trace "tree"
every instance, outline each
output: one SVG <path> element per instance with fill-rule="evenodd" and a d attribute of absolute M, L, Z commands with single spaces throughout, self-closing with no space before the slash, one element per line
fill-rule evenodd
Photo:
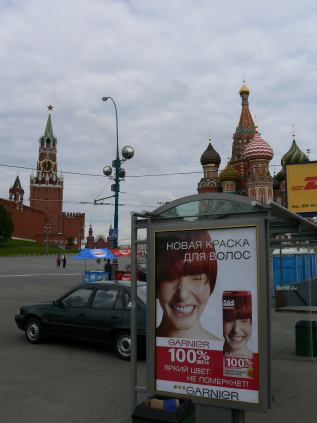
<path fill-rule="evenodd" d="M 73 236 L 71 236 L 67 238 L 67 247 L 70 248 L 74 245 L 74 240 L 75 240 Z"/>
<path fill-rule="evenodd" d="M 11 239 L 13 232 L 14 229 L 14 225 L 11 216 L 5 207 L 4 207 L 0 205 L 0 241 Z"/>

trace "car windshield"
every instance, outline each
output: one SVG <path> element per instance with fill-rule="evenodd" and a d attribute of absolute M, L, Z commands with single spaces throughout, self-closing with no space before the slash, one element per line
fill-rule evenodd
<path fill-rule="evenodd" d="M 142 302 L 146 304 L 146 285 L 141 285 L 143 286 L 138 286 L 137 289 L 137 294 L 139 298 L 140 298 Z"/>

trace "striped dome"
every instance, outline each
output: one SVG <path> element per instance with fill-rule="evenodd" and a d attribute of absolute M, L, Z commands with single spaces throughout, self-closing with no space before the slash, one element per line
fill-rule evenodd
<path fill-rule="evenodd" d="M 237 181 L 239 178 L 238 172 L 235 170 L 229 161 L 226 167 L 223 171 L 221 171 L 219 175 L 219 179 L 221 182 L 230 181 Z"/>
<path fill-rule="evenodd" d="M 253 138 L 250 141 L 245 148 L 244 153 L 244 159 L 246 160 L 261 159 L 271 160 L 273 157 L 273 151 L 272 149 L 266 141 L 262 138 L 261 137 L 258 131 L 257 131 Z"/>
<path fill-rule="evenodd" d="M 281 162 L 282 166 L 285 166 L 286 164 L 297 163 L 301 163 L 308 162 L 309 160 L 307 156 L 297 145 L 295 139 L 294 139 L 292 143 L 292 145 L 288 152 L 282 157 Z"/>
<path fill-rule="evenodd" d="M 208 165 L 210 164 L 214 164 L 219 166 L 221 160 L 220 156 L 216 150 L 212 147 L 211 143 L 210 141 L 206 149 L 203 153 L 200 160 L 202 166 Z"/>

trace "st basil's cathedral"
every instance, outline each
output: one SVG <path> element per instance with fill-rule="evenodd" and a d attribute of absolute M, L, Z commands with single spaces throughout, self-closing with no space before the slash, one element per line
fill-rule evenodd
<path fill-rule="evenodd" d="M 253 119 L 249 109 L 249 97 L 250 91 L 244 82 L 239 92 L 242 100 L 242 107 L 239 122 L 233 137 L 232 150 L 231 158 L 224 169 L 219 172 L 219 168 L 221 161 L 221 157 L 211 144 L 211 139 L 209 139 L 209 143 L 200 160 L 203 170 L 203 176 L 199 182 L 197 189 L 198 193 L 215 192 L 233 193 L 247 196 L 252 199 L 265 204 L 273 200 L 282 206 L 287 207 L 286 200 L 286 165 L 294 163 L 303 163 L 309 161 L 307 156 L 297 145 L 294 134 L 291 147 L 281 159 L 281 170 L 272 176 L 269 169 L 269 164 L 273 157 L 273 151 L 269 144 L 263 139 Z"/>

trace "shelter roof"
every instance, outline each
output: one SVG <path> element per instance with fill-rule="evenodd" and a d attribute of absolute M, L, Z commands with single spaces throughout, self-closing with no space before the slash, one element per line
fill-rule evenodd
<path fill-rule="evenodd" d="M 278 204 L 274 202 L 266 205 L 237 194 L 213 193 L 204 193 L 180 198 L 172 202 L 167 203 L 150 213 L 135 213 L 136 216 L 150 218 L 152 222 L 184 221 L 193 222 L 201 220 L 231 219 L 245 217 L 260 217 L 269 221 L 270 241 L 270 245 L 276 247 L 280 246 L 293 247 L 317 245 L 317 224 L 300 216 Z"/>

